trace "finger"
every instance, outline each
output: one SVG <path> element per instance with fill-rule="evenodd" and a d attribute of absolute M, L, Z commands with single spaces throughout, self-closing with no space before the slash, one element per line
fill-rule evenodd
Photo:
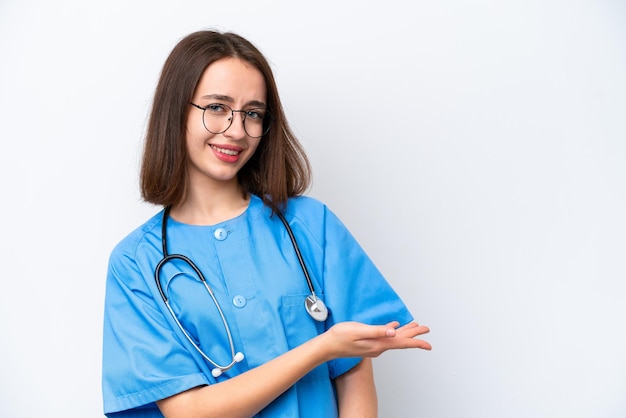
<path fill-rule="evenodd" d="M 417 322 L 410 322 L 400 327 L 399 328 L 400 323 L 397 321 L 393 321 L 385 325 L 388 327 L 386 331 L 386 337 L 393 337 L 399 333 L 399 332 L 404 334 L 413 332 L 414 336 L 430 332 L 428 328 L 424 326 L 420 326 Z"/>
<path fill-rule="evenodd" d="M 397 328 L 397 331 L 401 332 L 404 331 L 418 329 L 423 333 L 429 331 L 429 328 L 427 326 L 421 325 L 415 322 L 411 322 Z"/>
<path fill-rule="evenodd" d="M 397 321 L 394 321 L 387 323 L 385 327 L 385 336 L 388 337 L 394 337 L 397 333 L 396 328 L 401 324 Z"/>
<path fill-rule="evenodd" d="M 366 340 L 392 337 L 396 335 L 395 327 L 398 327 L 398 322 L 391 322 L 385 325 L 372 325 L 356 322 L 343 322 L 331 327 L 330 332 L 346 335 L 349 340 Z"/>
<path fill-rule="evenodd" d="M 414 321 L 412 321 L 398 328 L 409 328 L 418 327 L 421 325 Z"/>
<path fill-rule="evenodd" d="M 430 331 L 428 327 L 421 325 L 417 326 L 407 327 L 400 328 L 396 330 L 396 335 L 400 337 L 407 338 L 412 338 L 421 335 L 429 333 Z"/>
<path fill-rule="evenodd" d="M 432 346 L 429 342 L 422 340 L 413 340 L 418 342 L 420 342 L 419 343 L 416 348 L 418 348 L 423 349 L 428 351 L 432 350 Z"/>
<path fill-rule="evenodd" d="M 396 349 L 404 349 L 417 348 L 426 350 L 431 351 L 432 347 L 430 343 L 424 340 L 411 338 L 396 338 L 391 341 L 391 348 Z"/>

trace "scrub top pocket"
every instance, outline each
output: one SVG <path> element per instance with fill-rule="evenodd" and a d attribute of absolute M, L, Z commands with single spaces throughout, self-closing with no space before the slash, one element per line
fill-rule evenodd
<path fill-rule="evenodd" d="M 325 323 L 317 321 L 310 317 L 305 308 L 305 298 L 311 294 L 307 294 L 287 295 L 282 297 L 282 303 L 280 311 L 286 338 L 289 349 L 292 349 L 319 335 L 325 331 Z M 330 378 L 327 364 L 322 364 L 314 369 L 303 377 L 301 381 L 317 380 Z M 324 301 L 324 294 L 320 295 L 316 293 L 317 297 Z"/>

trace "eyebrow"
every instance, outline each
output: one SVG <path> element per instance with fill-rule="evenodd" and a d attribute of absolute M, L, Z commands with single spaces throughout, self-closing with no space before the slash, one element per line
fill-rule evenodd
<path fill-rule="evenodd" d="M 226 95 L 216 94 L 208 94 L 210 95 L 205 95 L 200 98 L 203 99 L 209 99 L 216 100 L 222 102 L 226 102 L 232 104 L 235 100 L 231 97 Z M 251 100 L 244 105 L 246 106 L 250 106 L 262 108 L 266 108 L 268 106 L 264 102 L 256 100 Z"/>

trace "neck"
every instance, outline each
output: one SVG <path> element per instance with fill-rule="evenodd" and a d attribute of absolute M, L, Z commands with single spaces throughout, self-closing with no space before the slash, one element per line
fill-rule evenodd
<path fill-rule="evenodd" d="M 251 197 L 243 191 L 238 183 L 236 187 L 220 188 L 208 190 L 204 189 L 200 191 L 191 191 L 183 202 L 173 207 L 170 212 L 170 216 L 180 222 L 195 225 L 213 225 L 236 217 L 242 214 L 247 208 Z"/>

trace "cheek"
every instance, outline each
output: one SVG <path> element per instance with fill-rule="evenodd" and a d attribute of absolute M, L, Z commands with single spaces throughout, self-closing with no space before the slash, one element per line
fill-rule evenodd
<path fill-rule="evenodd" d="M 247 160 L 248 161 L 250 161 L 253 157 L 255 155 L 259 153 L 260 151 L 260 143 L 261 142 L 257 141 L 254 143 L 250 143 L 249 148 L 249 156 Z"/>
<path fill-rule="evenodd" d="M 188 155 L 192 154 L 194 149 L 196 145 L 194 144 L 198 141 L 194 141 L 194 137 L 191 132 L 187 131 L 185 137 L 184 141 L 186 150 L 188 154 Z"/>
<path fill-rule="evenodd" d="M 185 145 L 188 152 L 203 150 L 206 145 L 206 141 L 212 137 L 212 135 L 202 128 L 200 131 L 197 127 L 188 127 L 185 134 Z"/>
<path fill-rule="evenodd" d="M 188 148 L 196 144 L 204 142 L 210 134 L 204 127 L 201 121 L 197 120 L 189 115 L 186 125 L 185 130 L 185 142 Z"/>
<path fill-rule="evenodd" d="M 260 146 L 260 142 L 258 140 L 254 142 L 256 143 L 252 143 L 250 147 L 252 151 L 252 154 L 254 154 L 258 151 Z"/>
<path fill-rule="evenodd" d="M 204 142 L 197 137 L 187 134 L 185 141 L 186 154 L 186 163 L 197 163 L 203 158 L 202 156 L 206 152 Z"/>

